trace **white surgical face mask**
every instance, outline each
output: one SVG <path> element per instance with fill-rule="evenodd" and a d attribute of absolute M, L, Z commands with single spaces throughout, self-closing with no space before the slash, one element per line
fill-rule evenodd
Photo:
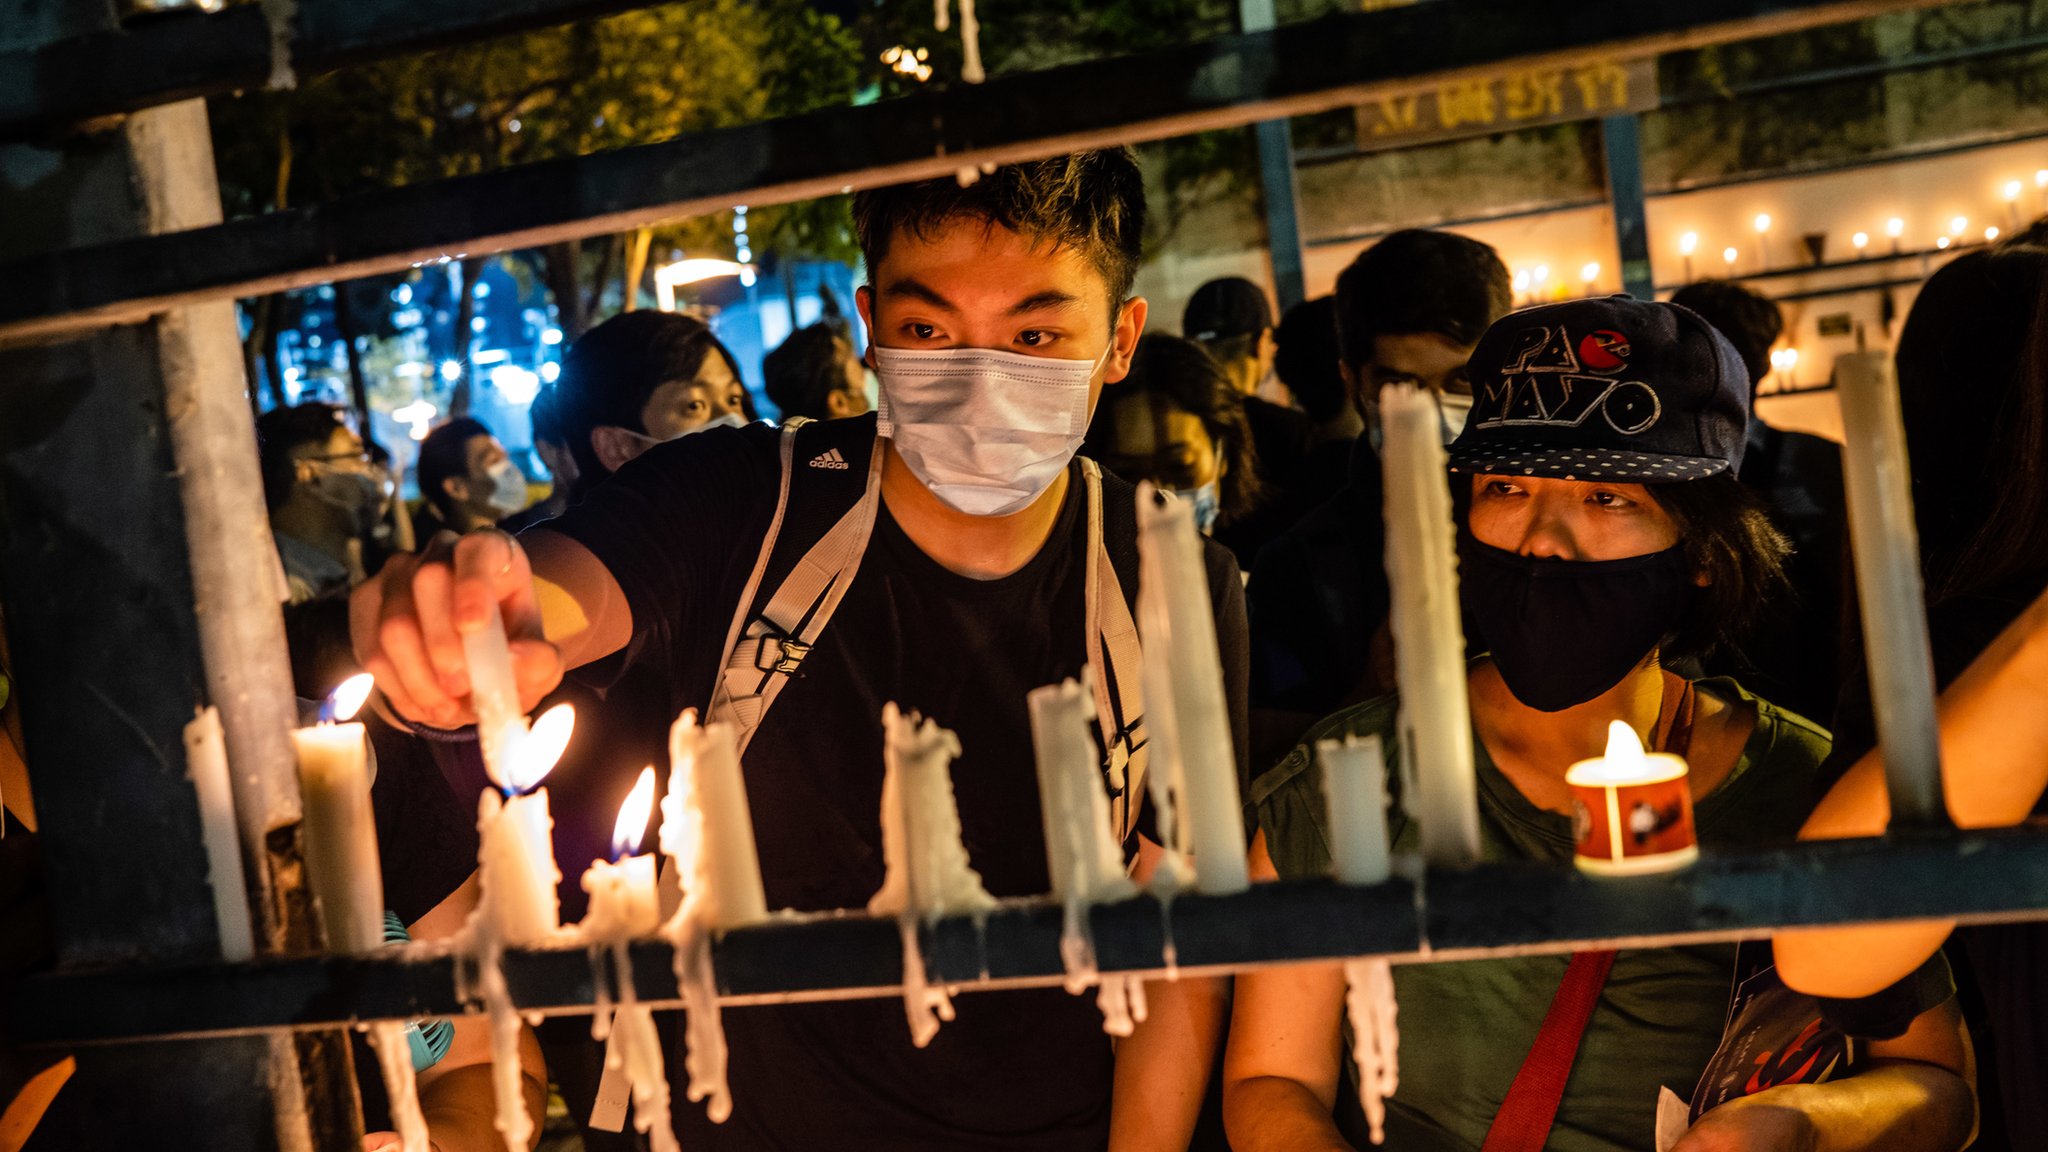
<path fill-rule="evenodd" d="M 523 473 L 509 458 L 496 463 L 488 472 L 493 486 L 487 502 L 491 509 L 503 515 L 510 515 L 525 509 L 527 497 L 527 484 Z"/>
<path fill-rule="evenodd" d="M 979 348 L 906 350 L 874 347 L 880 387 L 878 408 L 880 433 L 891 438 L 904 462 L 939 500 L 963 514 L 997 517 L 1019 511 L 1043 494 L 1066 468 L 1086 434 L 1091 379 L 1109 352 L 1094 360 L 1055 359 Z"/>
<path fill-rule="evenodd" d="M 1469 395 L 1446 393 L 1440 393 L 1437 398 L 1440 407 L 1443 443 L 1447 446 L 1462 433 L 1473 405 L 1473 397 Z"/>

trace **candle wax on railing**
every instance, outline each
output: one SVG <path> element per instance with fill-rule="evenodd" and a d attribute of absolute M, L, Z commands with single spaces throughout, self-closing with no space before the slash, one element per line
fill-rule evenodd
<path fill-rule="evenodd" d="M 1837 392 L 1845 433 L 1843 460 L 1847 510 L 1873 706 L 1895 828 L 1936 828 L 1950 826 L 1942 788 L 1934 677 L 1900 399 L 1890 356 L 1882 350 L 1844 354 L 1837 359 Z"/>
<path fill-rule="evenodd" d="M 1119 975 L 1103 976 L 1097 967 L 1088 920 L 1089 905 L 1129 899 L 1138 889 L 1125 873 L 1123 852 L 1112 831 L 1100 755 L 1095 740 L 1095 710 L 1090 671 L 1084 668 L 1081 678 L 1035 689 L 1028 697 L 1053 893 L 1064 905 L 1061 951 L 1070 994 L 1098 984 L 1098 1005 L 1104 1014 L 1105 1030 L 1114 1035 L 1128 1035 L 1146 1016 L 1143 979 Z"/>
<path fill-rule="evenodd" d="M 880 812 L 886 872 L 882 887 L 868 904 L 870 915 L 897 917 L 904 958 L 904 1003 L 914 1045 L 924 1048 L 937 1033 L 940 1021 L 953 1019 L 952 1002 L 944 987 L 929 984 L 918 936 L 918 921 L 930 922 L 948 914 L 983 914 L 996 906 L 971 865 L 963 841 L 949 766 L 961 749 L 955 734 L 913 714 L 906 718 L 892 701 L 884 707 L 885 771 Z"/>
<path fill-rule="evenodd" d="M 1138 607 L 1150 752 L 1148 773 L 1171 784 L 1175 848 L 1193 858 L 1196 891 L 1209 895 L 1233 894 L 1250 887 L 1236 760 L 1201 537 L 1194 524 L 1192 502 L 1175 499 L 1161 501 L 1150 483 L 1140 483 L 1137 498 L 1141 568 Z M 1172 735 L 1162 743 L 1161 732 L 1170 728 Z"/>
<path fill-rule="evenodd" d="M 411 1047 L 404 1021 L 375 1021 L 368 1025 L 367 1038 L 377 1058 L 387 1097 L 389 1118 L 401 1141 L 401 1152 L 430 1152 L 430 1138 L 417 1093 L 417 1085 Z"/>
<path fill-rule="evenodd" d="M 653 854 L 635 854 L 654 804 L 655 774 L 651 765 L 643 771 L 621 808 L 611 843 L 617 862 L 594 861 L 580 881 L 590 896 L 590 910 L 581 926 L 584 942 L 594 950 L 609 950 L 619 1000 L 605 1048 L 605 1078 L 622 1073 L 630 1087 L 636 1129 L 650 1137 L 654 1152 L 672 1152 L 677 1148 L 670 1116 L 666 1069 L 649 1008 L 638 1003 L 628 945 L 632 939 L 652 933 L 660 926 Z M 602 971 L 593 974 L 602 983 Z"/>
<path fill-rule="evenodd" d="M 1382 743 L 1376 735 L 1367 737 L 1317 741 L 1316 750 L 1326 800 L 1333 873 L 1340 882 L 1348 884 L 1374 884 L 1386 881 L 1390 872 L 1388 826 L 1386 816 L 1385 761 Z"/>
<path fill-rule="evenodd" d="M 1455 531 L 1439 407 L 1428 391 L 1399 383 L 1380 390 L 1383 485 L 1385 496 L 1385 549 L 1399 701 L 1399 728 L 1406 802 L 1416 822 L 1424 858 L 1432 866 L 1468 867 L 1480 859 L 1476 785 L 1454 547 Z"/>
<path fill-rule="evenodd" d="M 1389 963 L 1383 960 L 1351 960 L 1342 965 L 1347 986 L 1346 1001 L 1348 1021 L 1352 1031 L 1352 1058 L 1358 1078 L 1358 1093 L 1368 1124 L 1370 1142 L 1376 1145 L 1384 1143 L 1385 1100 L 1397 1092 L 1399 1071 L 1398 1058 L 1399 1038 L 1395 989 Z"/>
<path fill-rule="evenodd" d="M 187 767 L 197 797 L 223 960 L 243 962 L 253 957 L 253 932 L 222 726 L 217 708 L 207 705 L 183 730 Z"/>

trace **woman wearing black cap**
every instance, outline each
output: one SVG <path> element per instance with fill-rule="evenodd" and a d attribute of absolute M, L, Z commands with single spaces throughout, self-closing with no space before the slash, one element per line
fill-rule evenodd
<path fill-rule="evenodd" d="M 1513 314 L 1490 328 L 1471 360 L 1475 408 L 1450 454 L 1459 498 L 1462 599 L 1487 654 L 1468 673 L 1485 854 L 1569 866 L 1575 841 L 1565 769 L 1603 751 L 1610 721 L 1625 721 L 1652 747 L 1687 759 L 1699 838 L 1709 847 L 1789 839 L 1812 802 L 1827 733 L 1724 679 L 1687 680 L 1667 667 L 1726 641 L 1779 582 L 1785 544 L 1734 478 L 1744 442 L 1748 380 L 1734 349 L 1687 310 L 1618 298 L 1556 305 Z M 1400 1088 L 1388 1103 L 1388 1146 L 1400 1149 L 1650 1149 L 1660 1088 L 1691 1100 L 1724 1033 L 1736 947 L 1703 946 L 1398 966 Z M 1789 1084 L 1721 1104 L 1676 1145 L 1685 1152 L 1829 1148 L 1956 1149 L 1967 1139 L 1974 1110 L 1960 1031 L 1945 989 L 1894 1010 L 1905 1035 L 1858 1047 L 1861 1074 L 1822 1085 Z M 1356 1131 L 1356 1103 L 1337 1104 L 1344 1083 L 1343 978 L 1336 966 L 1300 966 L 1240 976 L 1226 1064 L 1225 1119 L 1237 1150 L 1341 1148 Z M 1253 784 L 1254 868 L 1268 877 L 1316 878 L 1330 867 L 1319 770 L 1310 751 L 1317 740 L 1376 733 L 1394 763 L 1397 702 L 1388 697 L 1326 717 L 1291 755 Z M 1414 849 L 1417 830 L 1397 810 L 1389 815 L 1397 851 Z M 1575 1027 L 1554 1007 L 1592 1003 Z M 1722 1098 L 1702 1092 L 1695 1114 Z"/>

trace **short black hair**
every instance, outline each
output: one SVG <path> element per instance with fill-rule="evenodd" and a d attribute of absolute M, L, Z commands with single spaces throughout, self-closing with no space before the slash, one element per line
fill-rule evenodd
<path fill-rule="evenodd" d="M 1125 146 L 999 166 L 966 184 L 949 177 L 862 191 L 854 195 L 852 209 L 856 234 L 871 278 L 879 267 L 899 229 L 921 238 L 954 219 L 976 219 L 1037 241 L 1075 249 L 1092 262 L 1108 284 L 1113 309 L 1129 298 L 1142 250 L 1146 211 L 1143 180 L 1135 152 Z"/>
<path fill-rule="evenodd" d="M 1770 371 L 1770 350 L 1785 330 L 1783 318 L 1776 302 L 1741 284 L 1723 280 L 1709 279 L 1682 286 L 1670 298 L 1670 303 L 1689 309 L 1726 337 L 1735 348 L 1750 374 L 1751 394 Z"/>
<path fill-rule="evenodd" d="M 845 351 L 849 346 L 831 324 L 822 322 L 797 330 L 763 359 L 764 386 L 769 399 L 777 406 L 783 419 L 802 417 L 822 420 L 829 416 L 827 397 L 846 386 Z"/>
<path fill-rule="evenodd" d="M 1083 451 L 1092 458 L 1102 460 L 1115 437 L 1115 411 L 1124 404 L 1148 402 L 1156 396 L 1197 417 L 1219 448 L 1227 466 L 1219 487 L 1220 509 L 1219 524 L 1232 522 L 1256 509 L 1264 494 L 1259 482 L 1259 464 L 1242 398 L 1222 366 L 1197 341 L 1155 332 L 1139 338 L 1127 377 L 1105 390 L 1089 428 Z"/>
<path fill-rule="evenodd" d="M 346 410 L 331 404 L 313 402 L 287 407 L 280 407 L 263 414 L 255 423 L 267 509 L 274 512 L 288 501 L 296 481 L 295 450 L 308 445 L 324 445 L 337 429 L 348 427 Z"/>
<path fill-rule="evenodd" d="M 1484 331 L 1513 307 L 1509 273 L 1492 246 L 1452 233 L 1415 229 L 1393 232 L 1362 252 L 1338 277 L 1335 296 L 1338 346 L 1343 363 L 1357 369 L 1370 361 L 1376 336 L 1424 333 L 1439 334 L 1460 345 L 1475 345 Z"/>
<path fill-rule="evenodd" d="M 704 321 L 675 312 L 635 311 L 616 315 L 578 338 L 565 354 L 555 388 L 553 411 L 562 440 L 566 442 L 583 477 L 598 478 L 609 474 L 589 441 L 592 430 L 603 424 L 645 434 L 643 411 L 654 390 L 671 381 L 694 379 L 709 355 L 721 356 L 737 381 L 742 379 L 737 362 Z"/>
<path fill-rule="evenodd" d="M 1275 373 L 1312 420 L 1320 424 L 1336 418 L 1349 403 L 1339 365 L 1335 296 L 1327 295 L 1298 304 L 1286 312 L 1276 330 L 1277 349 L 1274 361 Z"/>
<path fill-rule="evenodd" d="M 469 476 L 468 446 L 478 436 L 490 437 L 495 436 L 488 427 L 475 418 L 461 417 L 449 421 L 432 430 L 422 442 L 414 472 L 421 495 L 451 521 L 455 502 L 445 489 L 444 481 L 449 478 Z"/>

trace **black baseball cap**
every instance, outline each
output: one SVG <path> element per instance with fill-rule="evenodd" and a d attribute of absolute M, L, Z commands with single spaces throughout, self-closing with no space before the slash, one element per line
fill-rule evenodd
<path fill-rule="evenodd" d="M 1258 334 L 1274 327 L 1272 307 L 1263 289 L 1250 280 L 1240 277 L 1228 277 L 1210 281 L 1200 286 L 1189 299 L 1183 315 L 1183 334 L 1186 338 L 1205 343 L 1234 337 Z"/>
<path fill-rule="evenodd" d="M 1749 389 L 1747 370 L 1734 346 L 1696 313 L 1676 305 L 1619 296 L 1559 303 L 1512 313 L 1491 326 L 1479 341 L 1467 369 L 1475 400 L 1462 432 L 1447 451 L 1452 471 L 1652 483 L 1700 479 L 1740 468 L 1747 430 Z"/>

